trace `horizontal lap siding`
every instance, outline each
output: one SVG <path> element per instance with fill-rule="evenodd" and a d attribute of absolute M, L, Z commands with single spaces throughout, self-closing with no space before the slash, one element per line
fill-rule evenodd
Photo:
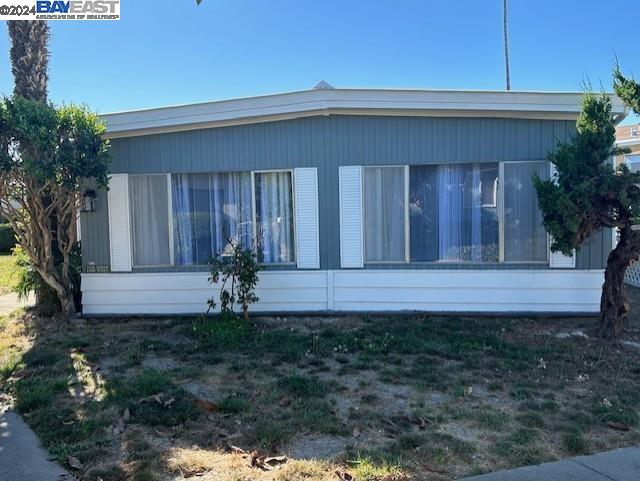
<path fill-rule="evenodd" d="M 337 270 L 333 271 L 296 271 L 262 272 L 256 293 L 261 301 L 250 308 L 254 312 L 285 311 L 408 311 L 412 310 L 474 312 L 598 312 L 603 271 L 577 271 L 559 270 L 537 271 L 421 271 Z M 207 272 L 196 273 L 154 274 L 87 274 L 83 276 L 83 301 L 85 314 L 198 314 L 206 311 L 206 300 L 218 293 L 219 287 L 207 283 Z"/>
<path fill-rule="evenodd" d="M 348 311 L 393 310 L 455 311 L 466 312 L 549 312 L 553 311 L 574 312 L 597 312 L 603 275 L 601 271 L 550 271 L 503 271 L 498 275 L 493 271 L 466 271 L 462 272 L 430 271 L 369 271 L 365 272 L 339 271 L 334 272 L 334 297 L 335 309 Z"/>
<path fill-rule="evenodd" d="M 126 275 L 108 274 L 91 274 L 83 276 L 83 303 L 85 312 L 95 314 L 152 313 L 204 313 L 207 308 L 206 302 L 208 298 L 215 297 L 219 294 L 220 285 L 213 285 L 208 282 L 208 273 L 175 273 L 169 276 L 165 274 L 130 274 Z M 260 281 L 255 292 L 261 301 L 251 308 L 255 311 L 287 310 L 314 311 L 326 309 L 327 301 L 326 274 L 322 272 L 266 272 L 260 273 Z"/>
<path fill-rule="evenodd" d="M 334 269 L 340 266 L 338 166 L 345 165 L 425 164 L 543 159 L 559 140 L 566 140 L 574 129 L 574 121 L 534 120 L 498 118 L 446 118 L 331 115 L 246 125 L 116 139 L 112 140 L 112 173 L 129 173 L 241 171 L 301 167 L 318 167 L 320 252 L 321 269 Z M 108 228 L 105 194 L 97 205 L 97 212 L 82 216 L 83 236 L 83 263 L 109 264 Z M 602 268 L 610 243 L 610 236 L 604 233 L 596 236 L 579 251 L 577 263 L 579 269 Z M 431 266 L 410 265 L 403 268 L 411 269 L 435 268 Z M 454 265 L 438 265 L 437 269 L 460 269 Z M 496 269 L 495 265 L 475 266 L 479 269 Z M 541 266 L 518 266 L 535 269 Z"/>

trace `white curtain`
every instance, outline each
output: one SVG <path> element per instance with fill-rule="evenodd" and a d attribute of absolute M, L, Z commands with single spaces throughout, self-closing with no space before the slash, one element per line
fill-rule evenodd
<path fill-rule="evenodd" d="M 133 266 L 161 266 L 170 264 L 169 241 L 169 231 L 167 181 L 166 175 L 130 175 L 129 180 L 129 188 L 132 234 Z"/>
<path fill-rule="evenodd" d="M 176 264 L 181 265 L 205 264 L 218 255 L 230 254 L 231 242 L 239 242 L 248 247 L 252 245 L 251 177 L 249 173 L 224 173 L 222 174 L 178 174 L 173 176 L 174 246 Z"/>
<path fill-rule="evenodd" d="M 439 260 L 446 261 L 458 261 L 462 260 L 461 252 L 462 236 L 462 224 L 463 222 L 462 213 L 464 185 L 463 183 L 464 175 L 463 166 L 457 165 L 440 165 L 438 168 L 438 175 L 437 179 L 438 189 L 438 203 L 440 223 L 439 230 Z"/>
<path fill-rule="evenodd" d="M 222 174 L 211 174 L 210 179 L 210 196 L 211 210 L 210 223 L 212 243 L 212 251 L 216 254 L 230 255 L 233 244 L 238 243 L 251 249 L 253 232 L 252 223 L 252 212 L 251 175 L 247 173 L 224 173 Z"/>
<path fill-rule="evenodd" d="M 256 210 L 258 257 L 259 262 L 266 263 L 287 263 L 294 262 L 295 258 L 293 215 L 292 180 L 290 172 L 255 173 Z"/>
<path fill-rule="evenodd" d="M 472 171 L 472 179 L 469 188 L 471 196 L 471 205 L 470 209 L 471 219 L 471 256 L 470 260 L 474 262 L 481 262 L 483 258 L 482 246 L 483 242 L 482 235 L 482 211 L 481 172 L 479 164 L 473 164 Z"/>
<path fill-rule="evenodd" d="M 367 262 L 405 261 L 405 204 L 404 167 L 366 167 L 364 171 L 364 202 L 365 224 L 365 258 Z"/>

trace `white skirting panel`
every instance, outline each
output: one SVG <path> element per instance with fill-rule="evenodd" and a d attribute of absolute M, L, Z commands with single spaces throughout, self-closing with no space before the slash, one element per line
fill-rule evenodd
<path fill-rule="evenodd" d="M 336 270 L 332 271 L 261 271 L 257 294 L 262 300 L 251 308 L 252 311 L 400 311 L 467 312 L 598 312 L 604 271 L 597 270 Z M 209 284 L 207 272 L 177 273 L 131 273 L 83 274 L 82 281 L 84 314 L 199 314 L 206 311 L 206 300 L 218 293 L 216 286 Z"/>

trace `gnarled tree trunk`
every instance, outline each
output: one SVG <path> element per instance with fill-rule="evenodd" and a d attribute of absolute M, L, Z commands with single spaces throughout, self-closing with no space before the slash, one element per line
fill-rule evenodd
<path fill-rule="evenodd" d="M 626 226 L 620 230 L 620 236 L 618 244 L 609 254 L 605 271 L 605 278 L 602 291 L 598 333 L 600 337 L 613 339 L 620 336 L 629 310 L 629 306 L 624 279 L 625 272 L 631 261 L 637 258 L 640 250 L 640 232 L 632 230 L 630 226 Z"/>

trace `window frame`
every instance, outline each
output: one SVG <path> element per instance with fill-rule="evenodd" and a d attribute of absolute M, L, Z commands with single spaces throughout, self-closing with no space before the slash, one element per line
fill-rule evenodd
<path fill-rule="evenodd" d="M 446 260 L 424 261 L 411 261 L 410 255 L 411 251 L 411 232 L 409 207 L 410 189 L 410 168 L 418 166 L 445 165 L 450 163 L 408 164 L 368 165 L 363 167 L 363 193 L 364 191 L 364 170 L 370 168 L 377 168 L 386 167 L 393 168 L 404 167 L 404 197 L 405 201 L 404 212 L 405 259 L 393 261 L 367 261 L 366 250 L 366 236 L 363 240 L 364 247 L 363 260 L 365 266 L 386 265 L 406 265 L 410 264 L 421 265 L 485 265 L 490 266 L 501 265 L 548 265 L 550 260 L 549 252 L 550 236 L 546 232 L 547 244 L 546 260 L 504 261 L 505 231 L 504 218 L 505 214 L 504 195 L 504 165 L 510 163 L 539 162 L 549 164 L 548 160 L 534 159 L 521 160 L 495 161 L 491 160 L 480 162 L 482 164 L 498 164 L 498 170 L 496 200 L 496 206 L 498 221 L 498 261 L 454 261 Z M 451 165 L 472 164 L 476 162 L 455 162 Z M 363 215 L 363 229 L 366 216 Z"/>
<path fill-rule="evenodd" d="M 296 198 L 295 169 L 291 168 L 279 169 L 243 170 L 238 171 L 182 172 L 144 173 L 128 174 L 129 179 L 127 181 L 130 186 L 130 177 L 155 176 L 165 176 L 167 185 L 168 242 L 169 246 L 169 264 L 147 265 L 137 265 L 133 263 L 134 233 L 131 217 L 131 206 L 129 206 L 130 226 L 131 235 L 130 240 L 132 255 L 132 268 L 144 270 L 148 269 L 172 267 L 184 267 L 191 268 L 204 267 L 209 264 L 197 264 L 179 265 L 175 263 L 173 200 L 173 193 L 172 176 L 182 174 L 202 175 L 236 173 L 249 173 L 251 180 L 251 214 L 253 239 L 252 244 L 252 249 L 256 256 L 258 255 L 256 242 L 257 232 L 256 189 L 256 174 L 289 172 L 291 189 L 292 207 L 292 220 L 294 252 L 293 260 L 288 262 L 258 263 L 263 267 L 273 266 L 278 267 L 284 266 L 289 267 L 297 265 L 298 248 L 296 205 Z"/>
<path fill-rule="evenodd" d="M 258 262 L 258 265 L 263 267 L 274 266 L 296 266 L 298 254 L 297 237 L 296 201 L 296 191 L 294 169 L 289 167 L 288 169 L 264 169 L 251 171 L 252 201 L 253 240 L 254 244 L 252 248 L 257 258 L 258 255 L 257 247 L 257 209 L 256 188 L 255 175 L 258 174 L 287 172 L 290 174 L 291 186 L 292 208 L 292 217 L 293 235 L 294 253 L 293 260 L 286 262 L 274 262 L 270 263 Z"/>

